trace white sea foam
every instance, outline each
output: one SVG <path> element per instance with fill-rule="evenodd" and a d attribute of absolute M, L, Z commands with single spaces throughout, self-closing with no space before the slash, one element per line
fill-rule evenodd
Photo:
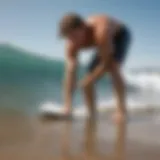
<path fill-rule="evenodd" d="M 124 76 L 126 80 L 127 83 L 133 85 L 134 85 L 141 88 L 142 89 L 151 89 L 155 91 L 160 91 L 160 73 L 147 73 L 144 72 L 135 74 L 131 73 L 125 73 Z"/>
<path fill-rule="evenodd" d="M 132 95 L 127 94 L 127 100 L 126 98 L 127 108 L 130 110 L 141 109 L 145 110 L 146 109 L 153 108 L 157 109 L 158 107 L 160 110 L 160 73 L 148 73 L 144 72 L 138 73 L 134 74 L 136 73 L 125 72 L 124 75 L 127 85 L 135 87 L 138 89 L 138 92 L 134 94 L 133 92 Z M 98 106 L 99 106 L 98 110 L 101 111 L 109 109 L 115 107 L 116 105 L 114 98 L 111 98 L 107 97 L 106 99 L 102 99 L 98 100 Z M 48 109 L 47 107 L 41 108 L 42 111 L 55 112 L 56 109 L 56 113 L 57 112 L 61 111 L 57 108 L 61 108 L 61 106 L 60 104 L 56 104 L 53 102 L 51 106 L 50 104 Z M 80 105 L 75 107 L 76 109 L 77 114 L 80 115 L 86 114 L 87 110 L 88 109 L 84 106 L 86 105 Z M 56 107 L 54 111 L 52 107 Z"/>
<path fill-rule="evenodd" d="M 127 108 L 132 110 L 133 109 L 147 109 L 150 107 L 155 108 L 159 108 L 160 110 L 160 73 L 155 73 L 157 72 L 152 73 L 142 72 L 137 73 L 125 72 L 124 75 L 125 80 L 127 84 L 127 85 L 135 87 L 138 89 L 137 93 L 132 93 L 132 95 L 127 94 L 126 104 L 127 102 Z M 116 106 L 116 104 L 114 98 L 109 98 L 111 99 L 103 99 L 99 100 L 98 105 L 102 109 Z M 84 108 L 84 106 L 79 106 L 80 108 Z"/>

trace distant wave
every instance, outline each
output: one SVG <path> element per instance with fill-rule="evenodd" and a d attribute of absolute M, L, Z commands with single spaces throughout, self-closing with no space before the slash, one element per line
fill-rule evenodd
<path fill-rule="evenodd" d="M 35 54 L 16 47 L 7 44 L 5 45 L 0 45 L 0 71 L 1 75 L 13 75 L 13 74 L 21 76 L 29 76 L 35 74 L 35 75 L 48 76 L 52 76 L 56 75 L 56 77 L 61 78 L 64 71 L 64 63 L 60 61 L 56 60 L 48 59 L 44 57 L 36 56 Z"/>
<path fill-rule="evenodd" d="M 123 74 L 125 75 L 126 82 L 131 85 L 136 86 L 143 89 L 148 89 L 156 91 L 160 91 L 160 73 L 156 72 L 151 73 L 145 72 L 142 71 L 140 74 L 140 72 L 136 74 L 132 73 L 127 73 Z"/>
<path fill-rule="evenodd" d="M 63 79 L 64 69 L 64 62 L 62 61 L 48 59 L 36 56 L 34 56 L 34 54 L 18 48 L 10 45 L 6 45 L 2 44 L 4 45 L 0 45 L 0 68 L 1 74 L 5 73 L 6 74 L 12 74 L 12 73 L 16 74 L 22 73 L 19 75 L 30 75 L 30 74 L 50 76 L 55 78 L 57 80 Z M 132 71 L 128 71 L 124 73 L 124 76 L 128 85 L 132 87 L 137 87 L 143 89 L 148 88 L 149 89 L 160 91 L 160 72 L 151 72 L 151 73 L 141 69 L 140 71 L 137 71 L 137 73 L 133 73 Z M 79 70 L 79 77 L 81 77 L 85 72 L 85 68 L 81 67 Z M 102 80 L 100 85 L 105 85 L 106 81 Z"/>
<path fill-rule="evenodd" d="M 62 61 L 54 60 L 43 57 L 34 56 L 34 54 L 12 46 L 8 45 L 0 45 L 0 81 L 4 80 L 4 82 L 9 81 L 9 83 L 14 81 L 18 84 L 23 82 L 23 85 L 26 86 L 28 82 L 33 82 L 35 77 L 35 84 L 41 79 L 45 87 L 49 86 L 46 90 L 46 95 L 49 95 L 53 101 L 60 98 L 61 94 L 62 85 L 62 81 L 64 77 L 64 62 Z M 160 71 L 151 69 L 152 72 L 148 72 L 147 70 L 139 69 L 135 72 L 132 70 L 124 72 L 124 77 L 126 81 L 127 87 L 127 101 L 128 105 L 132 108 L 140 107 L 145 107 L 150 104 L 160 107 L 160 101 L 159 97 L 160 93 Z M 105 77 L 104 79 L 100 80 L 100 90 L 98 90 L 101 98 L 99 102 L 102 105 L 112 106 L 115 102 L 112 98 L 111 87 L 111 82 L 109 78 L 106 81 Z M 83 77 L 86 71 L 85 67 L 83 65 L 78 71 L 79 78 Z M 78 96 L 76 104 L 83 106 L 82 101 L 79 94 Z M 61 100 L 60 100 L 56 103 L 61 103 Z"/>

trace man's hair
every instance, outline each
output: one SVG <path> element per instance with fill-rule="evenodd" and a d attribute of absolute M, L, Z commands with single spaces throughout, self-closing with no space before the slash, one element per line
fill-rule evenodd
<path fill-rule="evenodd" d="M 83 18 L 79 15 L 75 13 L 69 13 L 67 14 L 62 18 L 60 22 L 59 27 L 60 36 L 63 37 L 67 36 L 73 29 L 76 29 L 84 25 L 84 23 Z"/>

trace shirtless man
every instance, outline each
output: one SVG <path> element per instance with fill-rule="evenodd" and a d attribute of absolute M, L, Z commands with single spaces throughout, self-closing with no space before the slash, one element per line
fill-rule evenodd
<path fill-rule="evenodd" d="M 122 23 L 112 18 L 105 15 L 94 15 L 85 20 L 79 15 L 75 13 L 69 13 L 61 19 L 59 27 L 61 37 L 66 38 L 66 61 L 65 84 L 64 98 L 65 104 L 65 113 L 69 115 L 72 111 L 72 98 L 75 87 L 79 87 L 83 88 L 86 102 L 90 115 L 94 117 L 96 113 L 95 99 L 94 90 L 94 85 L 97 79 L 98 79 L 106 73 L 110 73 L 113 81 L 113 85 L 115 93 L 117 105 L 114 117 L 115 121 L 120 121 L 125 120 L 126 113 L 125 94 L 125 90 L 124 81 L 123 77 L 121 73 L 121 66 L 124 61 L 126 54 L 130 41 L 130 33 L 127 27 Z M 81 49 L 85 49 L 91 47 L 96 47 L 97 51 L 92 61 L 89 65 L 88 70 L 88 74 L 76 86 L 76 79 L 77 59 L 78 53 Z"/>

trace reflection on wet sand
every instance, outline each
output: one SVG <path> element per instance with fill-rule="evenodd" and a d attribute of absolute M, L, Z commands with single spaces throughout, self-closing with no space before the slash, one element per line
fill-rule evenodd
<path fill-rule="evenodd" d="M 103 119 L 99 119 L 95 121 L 91 120 L 82 120 L 60 121 L 52 120 L 42 121 L 38 119 L 33 118 L 29 118 L 19 117 L 11 117 L 7 120 L 11 121 L 8 123 L 6 119 L 1 121 L 0 130 L 0 159 L 5 160 L 36 160 L 34 159 L 43 160 L 54 160 L 82 160 L 80 159 L 88 160 L 144 160 L 159 160 L 160 154 L 160 145 L 155 141 L 151 144 L 152 141 L 148 142 L 142 138 L 146 135 L 146 131 L 140 130 L 147 124 L 144 130 L 148 130 L 149 139 L 157 138 L 157 142 L 159 138 L 158 133 L 160 133 L 156 126 L 154 129 L 154 127 L 145 122 L 146 123 L 139 124 L 139 128 L 135 125 L 128 124 L 122 123 L 117 125 L 109 124 L 107 120 Z M 151 135 L 155 136 L 149 136 L 149 130 L 152 129 Z M 129 130 L 132 130 L 132 132 L 128 133 Z M 137 137 L 138 141 L 135 141 Z M 140 136 L 144 136 L 141 138 Z"/>
<path fill-rule="evenodd" d="M 126 133 L 127 129 L 126 127 L 126 123 L 119 123 L 121 124 L 117 125 L 117 135 L 115 143 L 115 152 L 114 154 L 117 160 L 125 160 L 125 156 L 126 148 L 125 143 L 126 145 Z"/>
<path fill-rule="evenodd" d="M 116 127 L 116 137 L 112 153 L 110 154 L 108 154 L 105 146 L 106 142 L 104 141 L 101 141 L 101 143 L 105 142 L 103 143 L 105 144 L 100 144 L 105 147 L 104 148 L 100 148 L 104 150 L 103 151 L 98 148 L 99 143 L 98 142 L 97 136 L 98 130 L 98 122 L 93 120 L 88 120 L 85 122 L 84 129 L 84 137 L 80 140 L 84 142 L 80 144 L 82 144 L 78 151 L 76 151 L 70 150 L 71 143 L 72 141 L 71 137 L 73 124 L 72 122 L 67 123 L 66 125 L 66 129 L 64 133 L 65 136 L 64 137 L 62 148 L 63 148 L 63 156 L 66 160 L 70 160 L 72 158 L 78 159 L 81 158 L 88 160 L 99 159 L 107 159 L 109 160 L 114 158 L 116 160 L 124 160 L 125 156 L 125 142 L 126 128 L 126 124 L 124 123 L 118 124 Z M 79 145 L 77 141 L 79 140 L 75 141 L 76 145 Z M 78 138 L 78 133 L 77 135 L 77 140 Z"/>
<path fill-rule="evenodd" d="M 26 144 L 31 140 L 33 133 L 33 129 L 31 123 L 29 119 L 23 115 L 17 114 L 13 114 L 13 113 L 11 114 L 6 114 L 8 115 L 2 114 L 0 116 L 0 148 L 5 148 L 13 146 Z"/>

